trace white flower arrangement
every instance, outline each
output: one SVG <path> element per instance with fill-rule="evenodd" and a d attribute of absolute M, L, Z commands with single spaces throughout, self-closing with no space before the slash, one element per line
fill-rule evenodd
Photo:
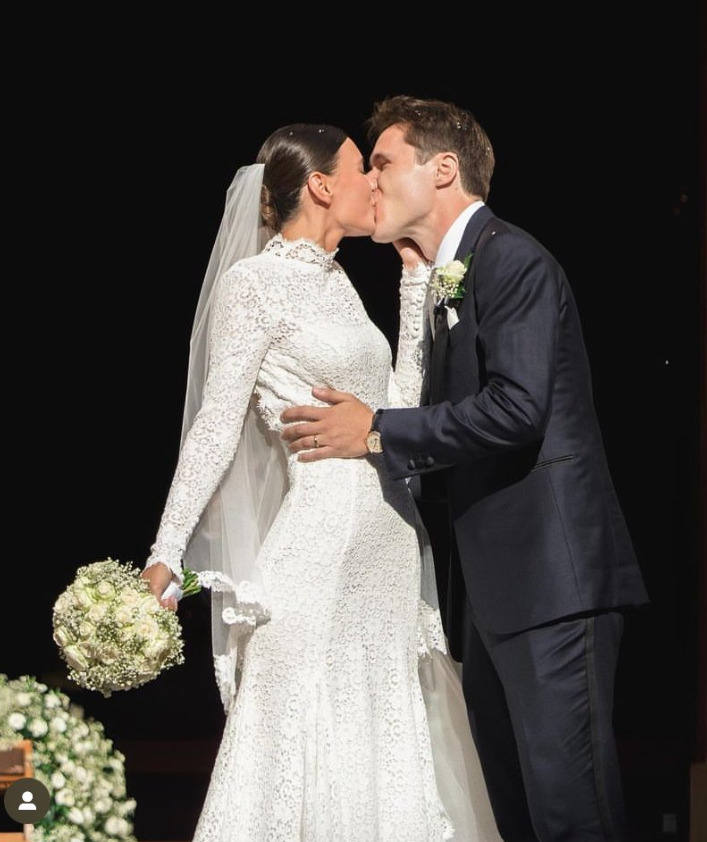
<path fill-rule="evenodd" d="M 430 288 L 437 301 L 462 299 L 466 291 L 463 284 L 463 280 L 465 276 L 472 257 L 471 252 L 462 260 L 454 260 L 433 270 L 430 284 Z"/>
<path fill-rule="evenodd" d="M 121 563 L 109 558 L 79 568 L 74 580 L 56 600 L 53 610 L 54 639 L 62 657 L 69 667 L 69 678 L 84 689 L 97 690 L 108 698 L 113 691 L 131 689 L 149 682 L 166 669 L 184 662 L 181 626 L 176 613 L 161 606 L 150 590 L 147 582 L 131 563 Z M 183 595 L 189 595 L 200 590 L 197 575 L 191 571 L 184 571 Z"/>
<path fill-rule="evenodd" d="M 32 827 L 31 842 L 135 842 L 133 818 L 137 802 L 127 796 L 124 764 L 125 758 L 105 735 L 103 724 L 84 716 L 83 709 L 70 701 L 69 697 L 27 675 L 11 681 L 6 674 L 0 674 L 0 749 L 8 749 L 27 739 L 32 742 L 32 764 L 34 777 L 46 786 L 51 796 L 51 805 L 46 815 Z"/>

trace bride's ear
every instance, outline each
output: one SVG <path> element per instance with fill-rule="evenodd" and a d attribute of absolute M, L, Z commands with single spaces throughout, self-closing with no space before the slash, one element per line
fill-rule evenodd
<path fill-rule="evenodd" d="M 327 176 L 320 172 L 314 172 L 309 176 L 307 184 L 310 193 L 315 200 L 327 206 L 330 204 L 332 196 Z"/>

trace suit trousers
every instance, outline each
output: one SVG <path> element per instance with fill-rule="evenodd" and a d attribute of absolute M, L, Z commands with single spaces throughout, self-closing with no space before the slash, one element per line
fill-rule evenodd
<path fill-rule="evenodd" d="M 514 634 L 492 634 L 478 627 L 471 606 L 467 604 L 463 658 L 463 682 L 469 717 L 499 830 L 505 842 L 576 842 L 625 839 L 626 827 L 622 787 L 612 720 L 615 674 L 624 618 L 618 610 L 572 617 Z"/>

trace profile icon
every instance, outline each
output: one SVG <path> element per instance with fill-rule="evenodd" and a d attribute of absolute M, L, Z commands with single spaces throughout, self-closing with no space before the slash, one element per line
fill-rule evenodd
<path fill-rule="evenodd" d="M 33 796 L 34 798 L 32 791 L 27 790 L 22 793 L 22 799 L 23 803 L 20 804 L 17 809 L 21 811 L 36 811 L 37 809 L 36 805 L 32 802 Z"/>
<path fill-rule="evenodd" d="M 4 806 L 7 814 L 14 821 L 20 824 L 34 825 L 42 820 L 49 810 L 51 803 L 51 794 L 45 785 L 35 778 L 20 778 L 12 783 L 4 793 Z"/>

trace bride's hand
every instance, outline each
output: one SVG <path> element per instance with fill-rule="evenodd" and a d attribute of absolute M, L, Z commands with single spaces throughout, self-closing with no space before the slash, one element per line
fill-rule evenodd
<path fill-rule="evenodd" d="M 141 577 L 147 581 L 151 592 L 158 601 L 161 606 L 171 610 L 176 611 L 179 603 L 175 597 L 162 598 L 164 592 L 174 577 L 172 572 L 164 563 L 158 562 L 141 572 Z"/>

